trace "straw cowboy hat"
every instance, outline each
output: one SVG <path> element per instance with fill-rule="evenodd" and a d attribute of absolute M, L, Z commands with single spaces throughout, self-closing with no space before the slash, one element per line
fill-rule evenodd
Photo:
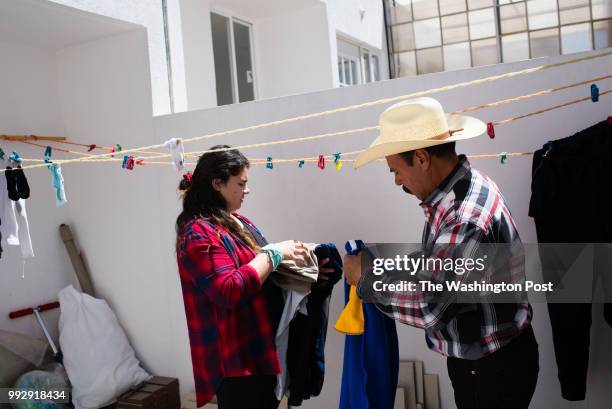
<path fill-rule="evenodd" d="M 358 155 L 354 164 L 355 169 L 383 157 L 404 152 L 427 147 L 476 137 L 486 132 L 486 125 L 478 119 L 469 116 L 450 114 L 446 114 L 438 101 L 428 97 L 421 97 L 400 102 L 389 107 L 380 115 L 379 122 L 380 133 L 368 148 Z"/>

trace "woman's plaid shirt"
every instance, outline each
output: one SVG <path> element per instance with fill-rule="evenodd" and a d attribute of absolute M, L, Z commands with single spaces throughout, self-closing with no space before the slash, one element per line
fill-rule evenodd
<path fill-rule="evenodd" d="M 253 375 L 275 375 L 281 371 L 274 340 L 274 329 L 271 321 L 268 302 L 262 290 L 262 284 L 255 269 L 247 264 L 255 257 L 255 253 L 238 237 L 222 227 L 200 218 L 187 223 L 179 237 L 177 248 L 177 257 L 188 327 L 196 392 L 197 406 L 202 406 L 213 397 L 223 378 Z M 236 215 L 244 223 L 252 224 L 244 216 Z"/>
<path fill-rule="evenodd" d="M 482 278 L 505 277 L 506 282 L 524 282 L 525 276 L 523 247 L 510 212 L 496 184 L 485 175 L 471 167 L 465 156 L 460 155 L 458 164 L 451 173 L 429 197 L 420 204 L 425 214 L 426 220 L 422 241 L 422 250 L 412 257 L 455 258 L 476 259 L 482 252 L 484 247 L 504 247 L 503 271 L 487 271 Z M 425 329 L 427 343 L 430 349 L 447 356 L 469 359 L 477 359 L 490 354 L 504 346 L 521 333 L 531 322 L 532 310 L 524 294 L 519 295 L 516 302 L 494 303 L 485 301 L 481 298 L 474 302 L 457 302 L 457 295 L 450 290 L 432 297 L 419 291 L 404 292 L 374 291 L 373 285 L 376 280 L 388 284 L 398 283 L 406 279 L 406 273 L 394 271 L 376 275 L 366 269 L 358 286 L 358 293 L 365 302 L 374 302 L 383 313 L 403 323 Z M 468 283 L 475 279 L 468 274 L 460 275 L 439 271 L 419 271 L 414 277 L 435 282 L 454 280 Z"/>

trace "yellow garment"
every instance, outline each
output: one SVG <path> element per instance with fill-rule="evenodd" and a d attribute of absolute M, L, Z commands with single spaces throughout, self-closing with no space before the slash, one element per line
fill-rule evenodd
<path fill-rule="evenodd" d="M 357 294 L 355 286 L 350 285 L 349 300 L 344 309 L 341 313 L 335 325 L 335 329 L 340 332 L 349 335 L 361 335 L 364 331 L 364 319 L 362 303 Z"/>

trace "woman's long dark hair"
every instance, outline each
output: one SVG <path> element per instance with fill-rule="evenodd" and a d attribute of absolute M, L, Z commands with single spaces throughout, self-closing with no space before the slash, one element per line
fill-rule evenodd
<path fill-rule="evenodd" d="M 199 159 L 196 167 L 191 178 L 183 178 L 179 185 L 179 190 L 183 192 L 183 210 L 178 217 L 176 223 L 177 240 L 186 224 L 193 219 L 200 218 L 206 219 L 216 225 L 222 226 L 242 239 L 248 246 L 257 252 L 258 248 L 250 236 L 244 232 L 227 211 L 227 203 L 221 194 L 213 188 L 213 179 L 219 179 L 225 183 L 229 180 L 230 176 L 237 176 L 246 168 L 250 166 L 248 159 L 237 150 L 225 150 L 221 151 L 204 153 Z M 231 147 L 226 145 L 216 145 L 209 149 L 213 151 Z"/>

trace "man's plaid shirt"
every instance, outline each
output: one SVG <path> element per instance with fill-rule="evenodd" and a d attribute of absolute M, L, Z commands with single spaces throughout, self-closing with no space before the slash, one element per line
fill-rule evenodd
<path fill-rule="evenodd" d="M 488 271 L 480 278 L 487 279 L 493 274 L 505 277 L 506 282 L 524 282 L 525 276 L 523 247 L 510 212 L 496 184 L 485 175 L 471 167 L 465 156 L 460 155 L 458 164 L 448 177 L 420 204 L 424 211 L 426 220 L 422 241 L 422 256 L 430 258 L 456 258 L 475 259 L 482 254 L 482 248 L 500 244 L 504 246 L 503 271 Z M 447 291 L 433 298 L 419 291 L 405 292 L 373 291 L 374 280 L 388 284 L 397 283 L 406 279 L 406 272 L 385 272 L 381 275 L 374 275 L 371 269 L 364 273 L 358 287 L 358 293 L 365 302 L 374 302 L 383 313 L 403 323 L 425 329 L 427 343 L 429 348 L 444 355 L 467 359 L 477 359 L 490 354 L 506 345 L 531 323 L 532 311 L 526 297 L 519 297 L 515 303 L 493 303 L 480 300 L 473 302 L 457 302 L 456 294 Z M 414 277 L 439 283 L 447 279 L 469 283 L 475 279 L 468 273 L 461 275 L 436 271 L 420 271 Z"/>

